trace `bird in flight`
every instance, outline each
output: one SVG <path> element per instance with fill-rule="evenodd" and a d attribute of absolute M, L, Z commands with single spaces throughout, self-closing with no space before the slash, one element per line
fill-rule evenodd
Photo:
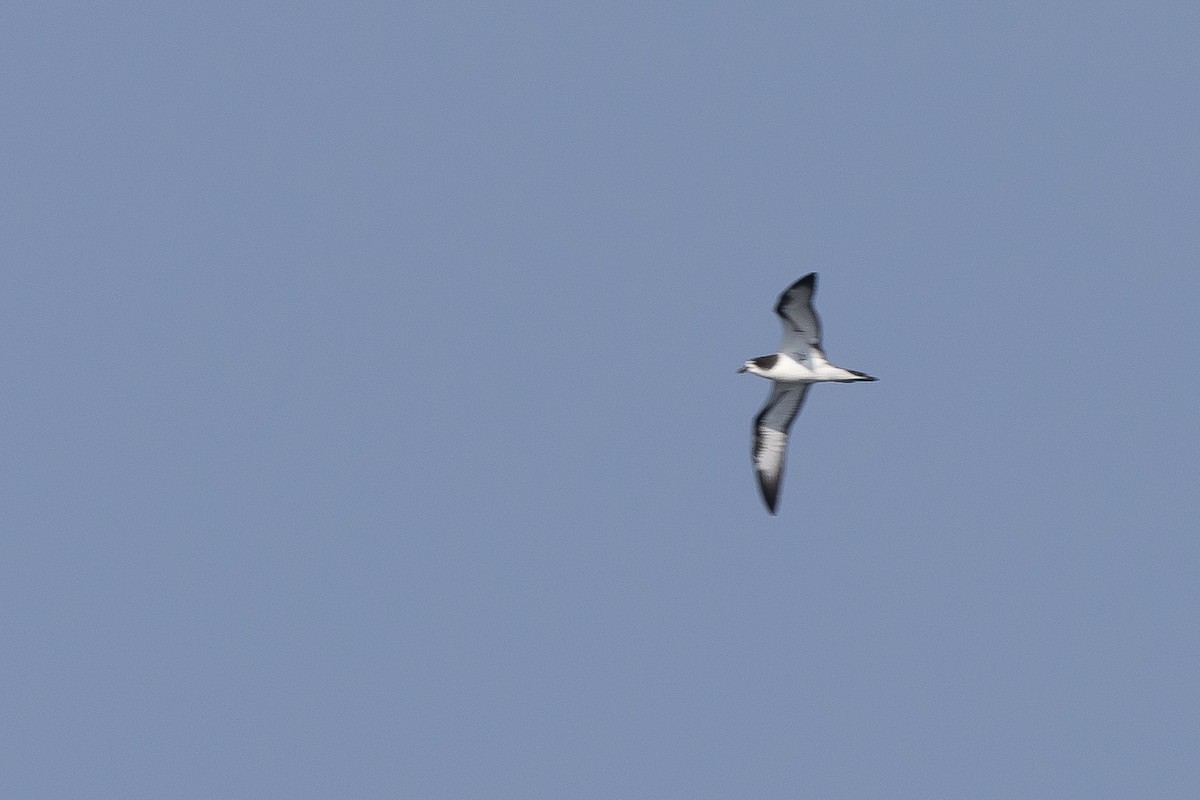
<path fill-rule="evenodd" d="M 821 324 L 811 302 L 816 288 L 816 273 L 811 273 L 798 280 L 782 293 L 774 309 L 782 322 L 783 337 L 777 353 L 748 360 L 738 371 L 758 375 L 773 381 L 771 393 L 765 405 L 755 419 L 752 457 L 762 497 L 770 513 L 776 514 L 789 430 L 802 405 L 811 384 L 819 382 L 844 382 L 874 381 L 878 379 L 864 373 L 835 366 L 827 361 L 821 347 Z"/>

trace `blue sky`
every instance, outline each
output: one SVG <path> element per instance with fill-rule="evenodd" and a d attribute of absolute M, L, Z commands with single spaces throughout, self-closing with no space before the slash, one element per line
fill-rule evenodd
<path fill-rule="evenodd" d="M 1195 99 L 1200 11 L 1185 3 L 1040 3 L 552 4 L 39 4 L 9 10 L 0 38 L 4 236 L 0 352 L 5 373 L 0 554 L 1 795 L 32 798 L 1190 797 L 1200 793 L 1197 564 L 1200 109 Z M 814 270 L 830 359 L 881 378 L 877 384 L 817 386 L 796 424 L 778 518 L 761 509 L 749 461 L 750 425 L 768 385 L 735 369 L 777 345 L 776 294 Z"/>

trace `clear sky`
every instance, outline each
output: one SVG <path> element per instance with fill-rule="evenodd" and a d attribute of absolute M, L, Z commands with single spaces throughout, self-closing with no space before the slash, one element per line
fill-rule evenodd
<path fill-rule="evenodd" d="M 0 30 L 3 412 L 0 416 L 0 796 L 15 798 L 1179 798 L 1200 796 L 1200 502 L 1200 314 L 1200 7 L 1194 3 L 43 3 L 9 7 Z M 769 386 L 735 371 L 744 359 L 775 351 L 777 293 L 814 270 L 830 359 L 881 381 L 816 387 L 796 425 L 777 518 L 760 506 L 749 460 L 751 422 Z"/>

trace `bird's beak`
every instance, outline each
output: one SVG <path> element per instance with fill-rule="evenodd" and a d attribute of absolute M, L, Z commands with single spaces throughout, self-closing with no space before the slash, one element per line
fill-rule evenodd
<path fill-rule="evenodd" d="M 736 371 L 739 373 L 744 373 L 747 371 L 747 367 L 743 366 Z"/>

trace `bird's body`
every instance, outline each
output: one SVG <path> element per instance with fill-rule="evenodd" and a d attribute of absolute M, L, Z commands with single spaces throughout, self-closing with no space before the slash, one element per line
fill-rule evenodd
<path fill-rule="evenodd" d="M 828 363 L 819 349 L 812 347 L 808 358 L 800 360 L 790 354 L 776 354 L 751 360 L 743 370 L 777 382 L 798 383 L 810 383 L 834 381 L 841 382 L 852 382 L 870 379 L 862 373 L 844 369 Z M 769 359 L 769 367 L 765 364 Z"/>
<path fill-rule="evenodd" d="M 781 320 L 784 335 L 778 353 L 748 360 L 738 372 L 746 372 L 770 379 L 774 382 L 771 395 L 755 420 L 752 455 L 761 493 L 770 513 L 777 513 L 778 490 L 782 475 L 790 426 L 801 408 L 810 385 L 819 382 L 852 382 L 877 380 L 864 373 L 839 367 L 828 362 L 821 348 L 821 323 L 811 303 L 816 284 L 816 273 L 810 273 L 797 281 L 781 295 L 775 309 Z"/>

